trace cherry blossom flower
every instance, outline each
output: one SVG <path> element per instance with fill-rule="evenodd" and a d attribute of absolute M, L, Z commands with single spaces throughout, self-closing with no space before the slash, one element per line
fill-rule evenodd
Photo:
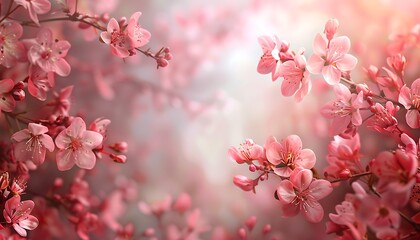
<path fill-rule="evenodd" d="M 233 182 L 236 186 L 240 188 L 244 191 L 253 191 L 255 194 L 255 188 L 258 183 L 258 179 L 254 180 L 241 175 L 238 175 L 234 177 Z"/>
<path fill-rule="evenodd" d="M 5 80 L 0 80 L 0 111 L 11 112 L 13 111 L 16 105 L 16 102 L 11 93 L 15 85 L 13 80 L 11 79 L 3 79 Z"/>
<path fill-rule="evenodd" d="M 57 166 L 60 171 L 64 171 L 68 170 L 72 168 L 74 164 L 81 168 L 87 169 L 91 169 L 95 166 L 96 160 L 96 156 L 92 150 L 102 143 L 103 138 L 101 134 L 93 131 L 86 130 L 86 125 L 84 121 L 79 117 L 74 118 L 72 122 L 68 128 L 60 132 L 56 138 L 55 143 L 59 150 L 56 155 Z"/>
<path fill-rule="evenodd" d="M 46 94 L 53 86 L 54 88 L 55 82 L 54 73 L 52 72 L 46 72 L 42 70 L 39 66 L 31 64 L 29 68 L 28 89 L 29 93 L 33 96 L 42 101 L 46 100 Z"/>
<path fill-rule="evenodd" d="M 328 84 L 332 85 L 339 84 L 342 72 L 350 71 L 354 69 L 357 63 L 357 59 L 353 56 L 347 53 L 350 49 L 350 42 L 349 38 L 345 36 L 341 36 L 333 39 L 328 43 L 326 39 L 320 34 L 317 34 L 314 41 L 314 54 L 308 59 L 307 68 L 312 74 L 318 74 L 322 73 L 325 80 Z"/>
<path fill-rule="evenodd" d="M 395 106 L 391 101 L 387 101 L 389 102 L 386 102 L 385 107 L 381 104 L 379 103 L 375 103 L 370 109 L 372 113 L 374 113 L 375 114 L 366 121 L 367 126 L 372 128 L 377 131 L 383 133 L 387 132 L 391 133 L 395 131 L 397 127 L 398 123 L 397 119 L 396 118 L 396 114 L 399 110 L 399 106 Z"/>
<path fill-rule="evenodd" d="M 285 61 L 280 67 L 278 71 L 278 76 L 284 78 L 281 87 L 281 91 L 284 96 L 291 96 L 295 93 L 295 98 L 298 103 L 308 94 L 310 90 L 312 85 L 310 80 L 309 73 L 306 69 L 306 60 L 303 54 L 302 50 L 301 53 L 295 55 L 293 60 Z"/>
<path fill-rule="evenodd" d="M 267 74 L 271 73 L 273 82 L 279 77 L 279 69 L 283 61 L 290 60 L 294 58 L 287 52 L 289 48 L 289 44 L 285 42 L 280 40 L 277 36 L 272 37 L 270 36 L 262 36 L 258 38 L 259 45 L 261 46 L 263 53 L 258 64 L 257 68 L 257 72 L 261 74 Z"/>
<path fill-rule="evenodd" d="M 51 7 L 51 4 L 49 0 L 14 0 L 16 4 L 23 6 L 23 7 L 29 11 L 30 19 L 31 17 L 32 21 L 39 25 L 39 22 L 37 14 L 44 14 L 50 11 Z"/>
<path fill-rule="evenodd" d="M 238 149 L 234 147 L 230 147 L 228 151 L 228 154 L 230 158 L 240 164 L 244 163 L 251 164 L 253 160 L 257 160 L 262 158 L 264 154 L 264 150 L 262 146 L 259 145 L 254 143 L 252 139 L 246 139 L 244 143 L 240 144 L 240 145 L 239 149 Z"/>
<path fill-rule="evenodd" d="M 30 214 L 34 206 L 34 202 L 30 200 L 22 201 L 19 195 L 16 195 L 6 201 L 3 212 L 3 215 L 7 223 L 13 224 L 13 227 L 20 236 L 24 237 L 28 236 L 26 230 L 33 230 L 37 227 L 39 223 L 37 218 L 31 215 Z"/>
<path fill-rule="evenodd" d="M 400 149 L 398 149 L 393 153 L 386 151 L 379 153 L 377 157 L 370 162 L 371 172 L 378 177 L 378 182 L 376 186 L 377 191 L 382 194 L 382 196 L 386 203 L 395 208 L 399 208 L 405 205 L 408 201 L 411 194 L 411 191 L 416 181 L 416 177 L 418 165 L 417 156 L 413 156 L 412 154 L 408 154 Z"/>
<path fill-rule="evenodd" d="M 362 118 L 359 110 L 363 105 L 363 93 L 362 91 L 357 94 L 352 94 L 348 88 L 342 84 L 338 84 L 334 86 L 334 90 L 336 97 L 336 99 L 326 104 L 321 110 L 321 114 L 326 118 L 333 119 L 330 130 L 333 136 L 341 133 L 345 131 L 348 125 L 351 123 L 356 126 L 360 126 L 362 123 Z"/>
<path fill-rule="evenodd" d="M 362 173 L 364 170 L 361 164 L 360 157 L 360 138 L 358 133 L 353 137 L 346 139 L 339 136 L 334 136 L 334 141 L 331 141 L 328 147 L 328 154 L 326 159 L 329 164 L 325 169 L 325 174 L 327 178 L 340 179 L 346 179 L 354 174 Z"/>
<path fill-rule="evenodd" d="M 40 29 L 36 38 L 34 39 L 27 39 L 24 43 L 29 47 L 28 54 L 28 58 L 31 63 L 39 66 L 43 71 L 48 72 L 54 72 L 61 76 L 67 76 L 70 74 L 71 68 L 67 61 L 64 58 L 71 46 L 69 42 L 64 40 L 53 40 L 53 35 L 52 31 L 48 27 Z"/>
<path fill-rule="evenodd" d="M 398 100 L 407 110 L 406 117 L 406 121 L 408 125 L 412 128 L 419 128 L 420 126 L 420 77 L 413 82 L 411 89 L 404 85 L 401 89 L 400 94 Z"/>
<path fill-rule="evenodd" d="M 117 56 L 123 58 L 125 58 L 131 55 L 132 46 L 131 45 L 131 40 L 127 32 L 120 28 L 120 26 L 118 22 L 115 18 L 111 18 L 107 26 L 107 32 L 102 32 L 101 34 L 101 38 L 106 44 L 110 45 L 112 53 Z"/>
<path fill-rule="evenodd" d="M 70 97 L 72 93 L 73 87 L 74 86 L 67 86 L 59 91 L 58 93 L 54 92 L 54 99 L 46 104 L 48 105 L 46 106 L 52 107 L 52 113 L 50 116 L 50 118 L 54 119 L 60 116 L 68 116 L 68 112 L 70 109 L 71 104 Z"/>
<path fill-rule="evenodd" d="M 141 26 L 138 21 L 138 20 L 142 13 L 140 12 L 135 12 L 130 18 L 127 26 L 127 30 L 128 36 L 131 40 L 131 47 L 134 48 L 138 48 L 143 46 L 147 44 L 148 43 L 151 36 L 150 32 L 145 29 L 141 28 Z"/>
<path fill-rule="evenodd" d="M 284 180 L 280 182 L 280 185 L 277 189 L 277 196 L 282 206 L 284 216 L 289 217 L 296 215 L 299 211 L 303 211 L 306 218 L 311 222 L 319 222 L 323 219 L 324 211 L 318 201 L 331 193 L 333 189 L 329 181 L 323 180 L 313 179 L 313 173 L 307 169 L 296 168 L 290 176 L 290 180 Z"/>
<path fill-rule="evenodd" d="M 329 41 L 331 41 L 333 38 L 338 28 L 339 24 L 338 20 L 336 19 L 329 19 L 326 24 L 324 29 L 324 33 Z"/>
<path fill-rule="evenodd" d="M 311 169 L 315 165 L 316 157 L 313 151 L 309 149 L 302 149 L 302 142 L 299 136 L 295 135 L 290 135 L 280 142 L 274 141 L 269 144 L 266 148 L 266 155 L 269 162 L 274 165 L 273 167 L 274 173 L 282 177 L 289 177 L 293 170 L 298 167 L 307 169 Z"/>
<path fill-rule="evenodd" d="M 366 196 L 366 192 L 359 183 L 355 182 L 351 185 L 356 194 L 346 194 L 345 200 L 340 204 L 336 205 L 335 209 L 337 214 L 330 213 L 329 216 L 331 222 L 327 222 L 327 233 L 331 233 L 336 232 L 344 238 L 342 239 L 363 239 L 367 231 L 367 225 L 359 219 L 356 215 L 357 207 L 361 198 Z"/>
<path fill-rule="evenodd" d="M 15 147 L 15 155 L 17 159 L 23 161 L 32 160 L 36 165 L 40 165 L 45 161 L 46 150 L 52 152 L 54 149 L 54 143 L 51 137 L 45 133 L 48 133 L 48 128 L 42 125 L 34 123 L 29 123 L 28 128 L 20 131 L 12 135 L 11 139 L 15 140 L 17 143 Z"/>
<path fill-rule="evenodd" d="M 8 21 L 0 24 L 0 64 L 7 68 L 13 67 L 20 58 L 25 55 L 23 43 L 19 42 L 18 39 L 22 36 L 23 32 L 23 28 L 19 23 L 12 21 Z"/>

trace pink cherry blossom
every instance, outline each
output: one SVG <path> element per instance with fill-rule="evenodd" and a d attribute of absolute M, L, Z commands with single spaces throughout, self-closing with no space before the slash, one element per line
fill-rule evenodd
<path fill-rule="evenodd" d="M 15 85 L 13 80 L 11 79 L 3 79 L 5 80 L 0 80 L 0 111 L 11 112 L 13 111 L 16 105 L 16 102 L 11 93 Z"/>
<path fill-rule="evenodd" d="M 132 44 L 132 40 L 128 33 L 128 32 L 121 28 L 118 22 L 115 18 L 111 18 L 107 26 L 107 32 L 102 32 L 100 36 L 103 41 L 104 42 L 109 45 L 110 45 L 112 53 L 117 56 L 123 58 L 130 57 L 133 53 Z M 133 36 L 133 29 L 131 33 Z"/>
<path fill-rule="evenodd" d="M 48 27 L 40 29 L 36 38 L 32 39 L 25 40 L 25 44 L 29 47 L 28 54 L 28 58 L 31 63 L 39 66 L 43 71 L 48 72 L 54 72 L 61 76 L 67 76 L 70 74 L 71 68 L 67 61 L 64 58 L 71 46 L 69 42 L 64 40 L 54 40 L 52 31 Z"/>
<path fill-rule="evenodd" d="M 234 177 L 233 182 L 236 186 L 240 188 L 244 191 L 253 191 L 255 194 L 255 188 L 258 183 L 258 179 L 254 180 L 247 177 L 240 175 L 238 175 Z"/>
<path fill-rule="evenodd" d="M 7 200 L 4 207 L 3 214 L 5 221 L 13 225 L 13 227 L 20 236 L 24 237 L 28 236 L 26 230 L 33 230 L 37 227 L 39 223 L 37 218 L 31 215 L 30 214 L 34 206 L 34 202 L 30 200 L 22 201 L 19 195 L 16 195 L 11 198 Z"/>
<path fill-rule="evenodd" d="M 96 132 L 92 131 L 86 130 L 86 125 L 84 121 L 79 117 L 73 119 L 73 120 L 69 127 L 59 133 L 55 140 L 56 145 L 59 150 L 56 155 L 57 166 L 60 171 L 64 171 L 68 170 L 72 168 L 74 164 L 81 168 L 87 169 L 91 169 L 95 166 L 96 160 L 96 156 L 92 150 L 101 144 L 103 139 L 102 135 Z"/>
<path fill-rule="evenodd" d="M 290 135 L 280 142 L 274 141 L 269 144 L 266 148 L 266 155 L 269 162 L 274 165 L 273 167 L 274 173 L 282 177 L 289 177 L 293 170 L 298 167 L 308 169 L 314 167 L 316 161 L 316 157 L 313 151 L 309 149 L 302 149 L 302 142 L 299 136 L 295 135 Z"/>
<path fill-rule="evenodd" d="M 138 19 L 141 15 L 141 12 L 135 12 L 130 18 L 127 26 L 127 30 L 128 36 L 131 40 L 131 47 L 134 48 L 138 48 L 143 46 L 147 44 L 148 43 L 151 36 L 150 32 L 143 28 L 141 28 L 141 26 L 138 21 Z"/>
<path fill-rule="evenodd" d="M 0 24 L 0 64 L 7 68 L 13 67 L 20 58 L 25 55 L 24 47 L 23 43 L 19 42 L 18 39 L 22 36 L 23 32 L 23 28 L 19 23 L 12 21 L 8 21 Z"/>
<path fill-rule="evenodd" d="M 228 154 L 230 158 L 240 164 L 244 163 L 251 164 L 253 160 L 257 160 L 263 158 L 264 152 L 264 151 L 263 147 L 259 145 L 254 143 L 252 139 L 247 139 L 244 143 L 240 144 L 240 146 L 238 149 L 234 147 L 230 147 L 228 151 Z"/>
<path fill-rule="evenodd" d="M 376 186 L 377 191 L 382 194 L 382 196 L 387 203 L 395 208 L 399 208 L 405 205 L 408 201 L 411 194 L 411 191 L 416 181 L 416 177 L 418 165 L 417 156 L 413 156 L 412 154 L 408 154 L 400 149 L 398 149 L 393 153 L 386 151 L 379 153 L 377 157 L 370 162 L 371 172 L 378 177 L 378 182 Z"/>
<path fill-rule="evenodd" d="M 39 22 L 37 14 L 44 14 L 50 11 L 51 7 L 51 4 L 49 0 L 14 0 L 16 4 L 17 4 L 22 6 L 29 11 L 30 18 L 31 18 L 33 22 L 37 23 L 39 26 Z"/>
<path fill-rule="evenodd" d="M 29 93 L 33 96 L 42 101 L 46 100 L 46 94 L 53 86 L 54 88 L 55 82 L 54 73 L 52 72 L 46 72 L 42 70 L 39 66 L 31 64 L 29 68 L 28 89 Z"/>
<path fill-rule="evenodd" d="M 413 82 L 411 89 L 404 85 L 401 89 L 398 100 L 407 110 L 406 117 L 406 121 L 408 125 L 412 128 L 419 128 L 420 126 L 420 77 Z"/>
<path fill-rule="evenodd" d="M 312 74 L 318 74 L 322 73 L 325 80 L 328 84 L 332 85 L 339 84 L 342 72 L 350 71 L 354 69 L 357 63 L 357 59 L 353 56 L 347 53 L 350 49 L 350 41 L 348 37 L 344 36 L 338 37 L 331 40 L 328 45 L 327 39 L 324 38 L 321 34 L 317 34 L 314 41 L 314 54 L 308 59 L 307 68 Z"/>
<path fill-rule="evenodd" d="M 298 103 L 308 94 L 310 90 L 312 85 L 310 80 L 309 73 L 306 69 L 306 60 L 304 56 L 303 51 L 300 53 L 295 55 L 293 60 L 285 61 L 280 67 L 278 71 L 278 76 L 284 78 L 281 87 L 281 91 L 284 96 L 291 96 L 295 93 L 295 98 Z"/>
<path fill-rule="evenodd" d="M 52 152 L 54 149 L 54 143 L 51 137 L 45 133 L 48 133 L 48 128 L 42 125 L 33 123 L 29 123 L 28 128 L 20 131 L 12 135 L 12 139 L 17 142 L 15 149 L 15 155 L 17 159 L 23 161 L 32 160 L 36 165 L 40 165 L 45 161 L 46 150 Z"/>
<path fill-rule="evenodd" d="M 387 132 L 391 133 L 395 131 L 397 127 L 398 123 L 396 116 L 396 114 L 399 110 L 399 106 L 394 105 L 391 101 L 387 101 L 389 102 L 386 102 L 385 107 L 381 104 L 379 103 L 375 103 L 370 109 L 372 113 L 374 113 L 375 114 L 366 121 L 367 126 L 372 128 L 377 131 L 383 133 Z"/>
<path fill-rule="evenodd" d="M 338 84 L 334 86 L 334 90 L 336 97 L 336 99 L 326 104 L 321 110 L 321 114 L 326 118 L 332 119 L 331 130 L 332 135 L 336 135 L 341 133 L 345 131 L 348 125 L 351 123 L 356 126 L 360 126 L 362 123 L 362 118 L 359 110 L 363 105 L 363 93 L 362 91 L 357 94 L 352 94 L 348 88 L 342 84 Z"/>
<path fill-rule="evenodd" d="M 333 191 L 330 181 L 314 179 L 311 170 L 296 168 L 290 176 L 290 180 L 284 180 L 280 182 L 280 185 L 277 189 L 277 196 L 282 206 L 284 216 L 289 217 L 296 215 L 300 211 L 302 211 L 307 219 L 311 222 L 319 222 L 322 220 L 324 213 L 323 207 L 319 204 L 318 200 L 322 199 L 331 193 Z"/>
<path fill-rule="evenodd" d="M 329 164 L 325 169 L 325 174 L 327 178 L 336 179 L 346 179 L 354 174 L 363 173 L 364 169 L 361 163 L 360 156 L 360 139 L 359 134 L 354 135 L 356 136 L 346 139 L 339 136 L 334 136 L 334 141 L 330 142 L 328 146 L 328 154 L 326 159 Z"/>
<path fill-rule="evenodd" d="M 46 106 L 52 107 L 52 114 L 49 116 L 54 119 L 57 117 L 62 116 L 68 116 L 68 113 L 70 109 L 71 104 L 70 97 L 72 93 L 73 87 L 74 86 L 67 86 L 59 91 L 58 93 L 54 92 L 54 99 L 46 104 L 48 105 Z"/>
<path fill-rule="evenodd" d="M 287 52 L 289 48 L 289 44 L 285 42 L 280 40 L 277 36 L 272 37 L 270 36 L 262 36 L 258 38 L 259 45 L 261 46 L 263 53 L 258 64 L 257 68 L 257 72 L 261 74 L 267 74 L 271 73 L 273 82 L 279 77 L 279 69 L 283 61 L 290 60 L 294 58 Z"/>

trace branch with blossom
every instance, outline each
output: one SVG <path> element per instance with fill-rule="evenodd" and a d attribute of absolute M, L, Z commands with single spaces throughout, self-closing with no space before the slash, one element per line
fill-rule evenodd
<path fill-rule="evenodd" d="M 302 148 L 302 140 L 296 135 L 288 136 L 279 143 L 274 137 L 269 137 L 263 147 L 248 139 L 239 148 L 231 147 L 227 153 L 237 164 L 247 164 L 250 172 L 258 172 L 259 176 L 253 179 L 243 176 L 234 177 L 233 183 L 243 190 L 256 192 L 256 186 L 270 176 L 279 179 L 278 187 L 274 191 L 274 196 L 279 202 L 283 217 L 292 217 L 301 212 L 309 222 L 315 223 L 323 221 L 324 211 L 319 199 L 327 198 L 332 191 L 336 191 L 346 182 L 352 186 L 353 192 L 347 193 L 343 202 L 335 207 L 337 213 L 328 213 L 327 233 L 337 235 L 337 239 L 366 239 L 374 236 L 377 239 L 412 239 L 420 237 L 419 212 L 412 207 L 414 203 L 419 203 L 418 185 L 420 184 L 419 151 L 419 142 L 414 139 L 418 137 L 419 113 L 420 79 L 406 79 L 404 72 L 406 64 L 409 60 L 404 55 L 404 47 L 397 49 L 391 44 L 393 51 L 386 60 L 388 67 L 383 67 L 385 75 L 382 76 L 378 68 L 372 65 L 364 69 L 368 82 L 355 83 L 352 73 L 358 62 L 357 58 L 350 54 L 350 39 L 346 36 L 336 36 L 339 25 L 338 19 L 332 19 L 326 22 L 323 34 L 317 33 L 313 43 L 313 53 L 306 62 L 302 49 L 297 53 L 290 50 L 290 44 L 276 37 L 262 36 L 258 40 L 263 52 L 256 70 L 262 74 L 271 74 L 273 82 L 282 77 L 281 94 L 287 97 L 295 95 L 298 102 L 308 95 L 311 88 L 312 75 L 321 74 L 324 81 L 331 86 L 334 91 L 336 98 L 320 108 L 320 114 L 327 119 L 331 119 L 329 133 L 334 139 L 329 144 L 323 176 L 319 175 L 314 151 Z M 369 157 L 369 153 L 361 153 L 361 146 L 364 142 L 359 133 L 362 126 L 379 133 L 386 137 L 392 137 L 397 145 L 394 149 L 380 149 L 375 156 Z M 405 111 L 405 119 L 401 119 L 399 112 Z"/>

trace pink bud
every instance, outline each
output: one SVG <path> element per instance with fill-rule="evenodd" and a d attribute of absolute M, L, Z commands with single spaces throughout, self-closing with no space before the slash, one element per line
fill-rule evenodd
<path fill-rule="evenodd" d="M 189 209 L 191 205 L 191 197 L 186 193 L 181 193 L 177 199 L 173 207 L 173 209 L 181 213 L 182 213 Z"/>
<path fill-rule="evenodd" d="M 152 228 L 147 228 L 147 230 L 146 228 L 142 234 L 142 236 L 147 237 L 154 237 L 155 235 L 155 230 Z"/>
<path fill-rule="evenodd" d="M 22 81 L 20 81 L 15 84 L 13 89 L 17 90 L 20 89 L 24 89 L 25 85 Z"/>
<path fill-rule="evenodd" d="M 234 176 L 233 183 L 244 191 L 254 191 L 256 185 L 254 180 L 253 180 L 241 175 Z"/>
<path fill-rule="evenodd" d="M 114 162 L 119 163 L 125 163 L 126 161 L 126 156 L 124 155 L 118 155 L 110 154 L 109 156 Z"/>
<path fill-rule="evenodd" d="M 345 180 L 345 179 L 349 179 L 351 177 L 351 173 L 349 169 L 346 169 L 342 170 L 339 174 L 339 178 Z"/>
<path fill-rule="evenodd" d="M 167 60 L 171 60 L 173 57 L 174 56 L 170 53 L 165 53 L 164 58 Z"/>
<path fill-rule="evenodd" d="M 162 58 L 158 58 L 157 61 L 158 68 L 160 67 L 164 67 L 168 66 L 169 63 L 166 59 Z"/>
<path fill-rule="evenodd" d="M 328 20 L 325 26 L 324 33 L 325 33 L 328 40 L 329 41 L 333 38 L 338 28 L 339 24 L 338 20 L 336 19 L 332 19 Z"/>
<path fill-rule="evenodd" d="M 0 190 L 3 190 L 7 188 L 9 184 L 9 176 L 8 172 L 3 172 L 0 177 Z"/>
<path fill-rule="evenodd" d="M 271 225 L 270 224 L 266 224 L 263 228 L 262 230 L 262 234 L 264 235 L 268 234 L 271 230 Z"/>
<path fill-rule="evenodd" d="M 128 146 L 127 142 L 123 141 L 122 142 L 118 142 L 114 144 L 109 146 L 112 149 L 117 152 L 121 153 L 125 153 L 127 150 Z"/>
<path fill-rule="evenodd" d="M 64 182 L 62 178 L 56 178 L 54 181 L 54 185 L 53 183 L 54 188 L 58 188 L 62 187 Z"/>
<path fill-rule="evenodd" d="M 246 235 L 246 230 L 244 228 L 240 228 L 238 231 L 238 236 L 239 234 L 240 239 L 246 239 L 247 233 Z"/>
<path fill-rule="evenodd" d="M 252 164 L 253 165 L 249 165 L 249 171 L 254 172 L 258 169 L 257 168 L 256 166 Z"/>
<path fill-rule="evenodd" d="M 376 66 L 372 65 L 371 65 L 367 68 L 369 69 L 364 69 L 366 73 L 367 73 L 371 80 L 375 80 L 377 78 L 379 71 L 379 70 Z"/>
<path fill-rule="evenodd" d="M 246 220 L 245 225 L 248 227 L 249 231 L 252 231 L 255 225 L 257 220 L 256 216 L 252 216 L 250 217 Z"/>

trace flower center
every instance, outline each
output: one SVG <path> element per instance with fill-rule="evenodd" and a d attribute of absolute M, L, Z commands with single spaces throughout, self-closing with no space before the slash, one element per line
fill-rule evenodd
<path fill-rule="evenodd" d="M 412 99 L 412 103 L 414 108 L 418 110 L 420 110 L 420 95 L 414 94 L 413 93 Z"/>

